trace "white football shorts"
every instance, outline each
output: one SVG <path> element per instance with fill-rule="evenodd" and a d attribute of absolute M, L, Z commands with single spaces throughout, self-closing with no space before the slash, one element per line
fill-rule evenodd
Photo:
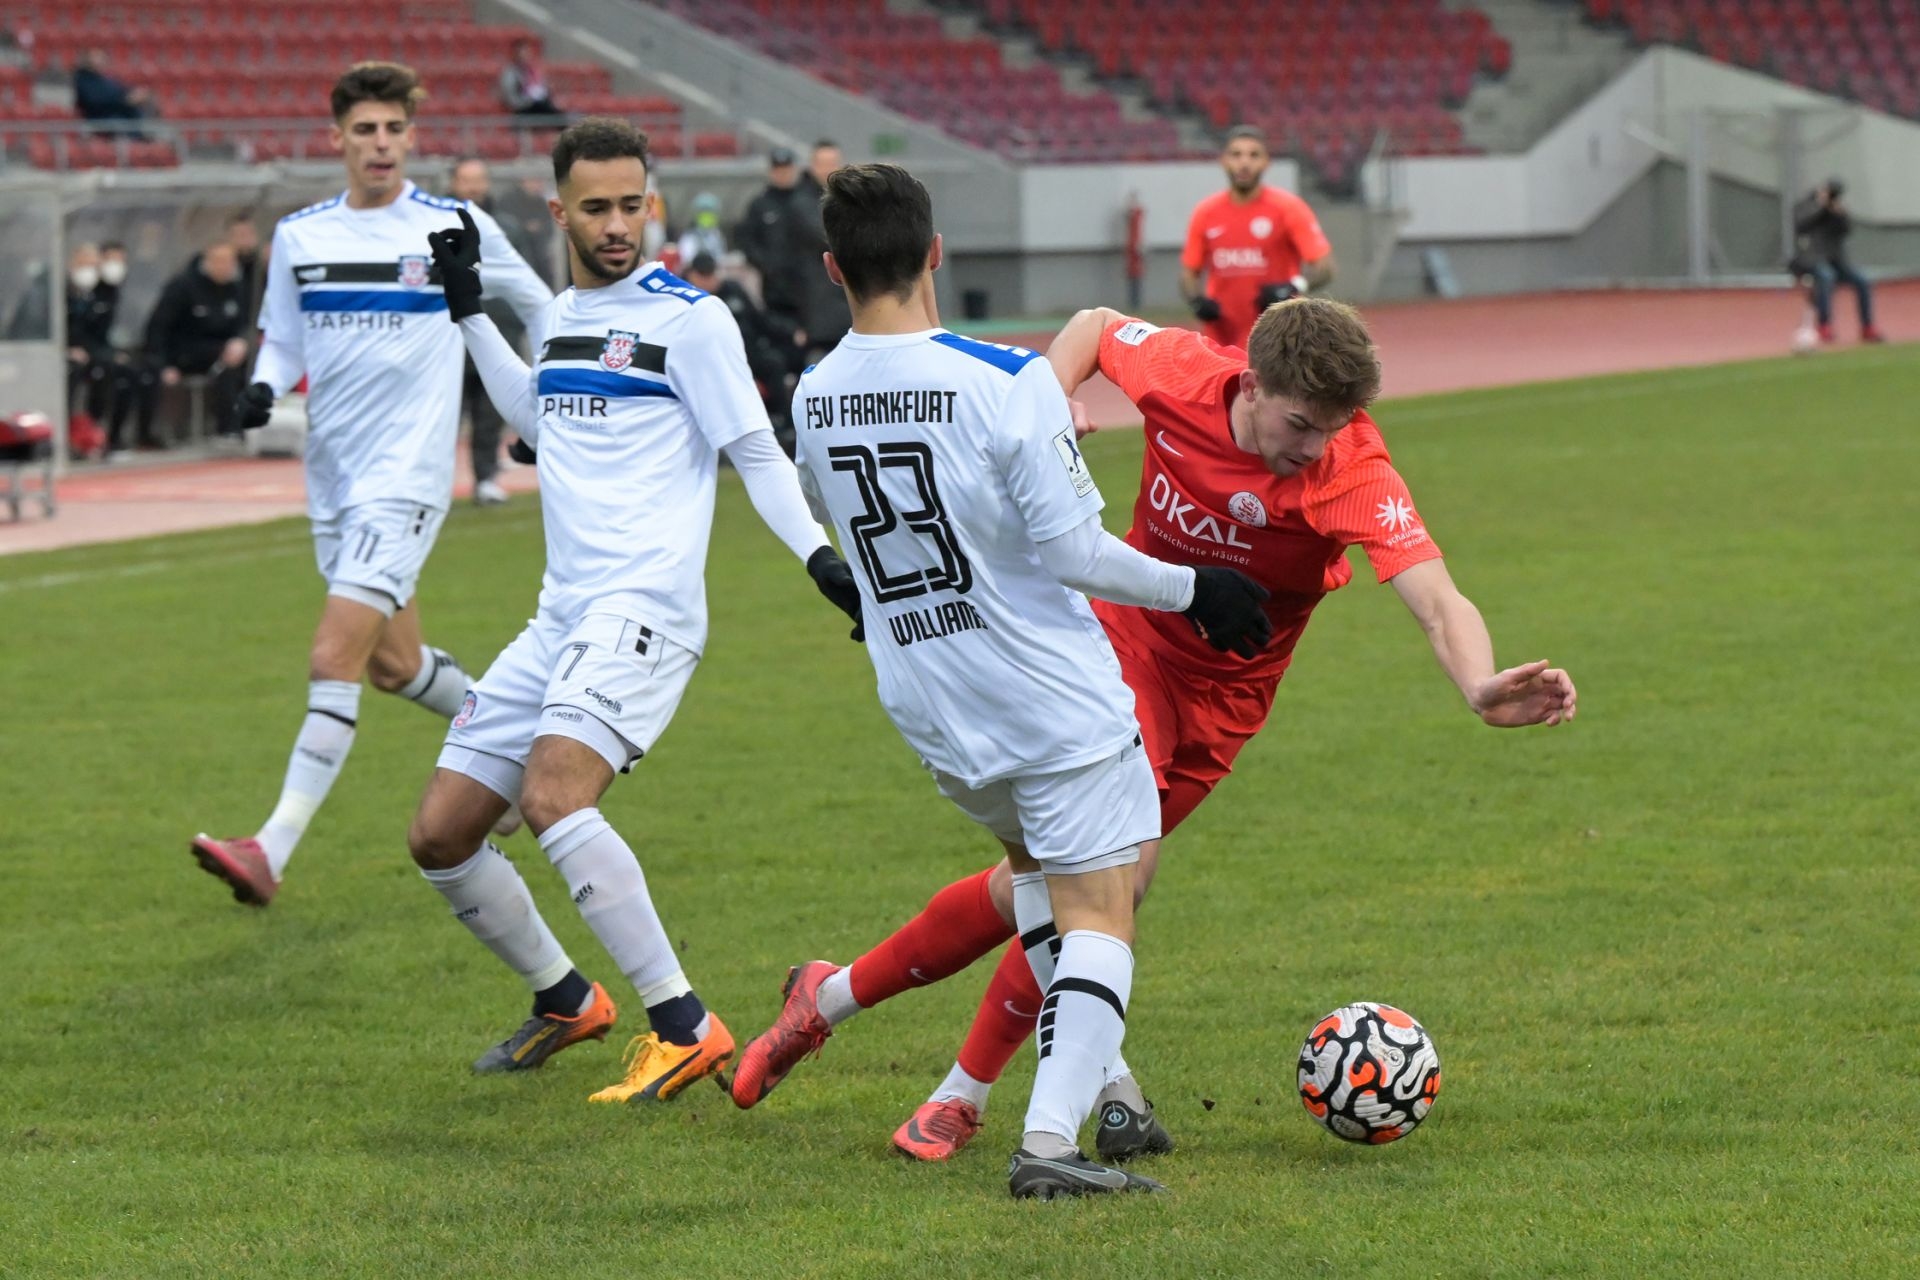
<path fill-rule="evenodd" d="M 1021 844 L 1050 873 L 1061 874 L 1085 873 L 1137 860 L 1136 846 L 1161 836 L 1159 794 L 1147 756 L 1138 737 L 1118 753 L 1076 768 L 1056 772 L 1009 777 L 974 787 L 937 769 L 931 770 L 939 790 L 970 818 L 1004 841 Z"/>
<path fill-rule="evenodd" d="M 447 512 L 406 500 L 380 500 L 345 509 L 331 519 L 312 523 L 317 564 L 330 593 L 370 605 L 389 617 L 412 600 L 420 576 Z"/>
<path fill-rule="evenodd" d="M 474 777 L 511 800 L 518 797 L 518 777 L 512 777 L 512 795 L 500 786 L 498 766 L 472 762 L 474 752 L 524 768 L 536 736 L 568 737 L 595 749 L 616 771 L 625 772 L 654 745 L 674 715 L 699 660 L 697 654 L 636 620 L 612 614 L 589 614 L 570 626 L 537 616 L 494 661 L 467 695 L 449 730 L 439 765 Z"/>

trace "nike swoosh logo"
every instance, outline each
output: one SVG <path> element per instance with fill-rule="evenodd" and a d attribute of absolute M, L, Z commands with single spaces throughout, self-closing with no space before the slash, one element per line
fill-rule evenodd
<path fill-rule="evenodd" d="M 1027 1019 L 1037 1018 L 1038 1014 L 1020 1010 L 1009 1000 L 1003 1000 L 1003 1007 L 1012 1015 L 1018 1018 Z"/>
<path fill-rule="evenodd" d="M 1156 433 L 1156 442 L 1168 452 L 1177 457 L 1184 457 L 1184 454 L 1177 450 L 1166 440 L 1164 429 Z"/>
<path fill-rule="evenodd" d="M 923 984 L 929 984 L 936 980 L 929 977 L 916 967 L 909 967 L 909 974 L 917 981 Z"/>
<path fill-rule="evenodd" d="M 1215 227 L 1206 229 L 1205 235 L 1209 238 L 1214 238 L 1223 235 L 1225 228 L 1219 227 Z"/>

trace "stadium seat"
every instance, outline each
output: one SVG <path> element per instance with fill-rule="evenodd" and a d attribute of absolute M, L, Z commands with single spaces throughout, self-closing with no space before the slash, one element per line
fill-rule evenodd
<path fill-rule="evenodd" d="M 1890 113 L 1920 120 L 1920 93 L 1915 92 L 1914 73 L 1920 61 L 1920 5 L 1913 0 L 1724 0 L 1586 0 L 1582 9 L 1591 24 L 1625 29 L 1637 44 L 1668 42 L 1688 47 L 1715 60 L 1764 71 L 1787 81 L 1853 100 Z"/>
<path fill-rule="evenodd" d="M 0 121 L 73 120 L 72 110 L 33 105 L 34 71 L 48 67 L 67 68 L 85 49 L 102 48 L 117 76 L 152 90 L 160 114 L 179 141 L 119 144 L 82 133 L 0 133 L 0 144 L 36 167 L 158 167 L 181 162 L 181 148 L 206 148 L 268 160 L 330 155 L 325 133 L 307 126 L 344 65 L 372 56 L 398 58 L 419 69 L 430 93 L 422 117 L 421 151 L 427 155 L 472 150 L 494 159 L 520 156 L 527 136 L 548 140 L 552 132 L 502 128 L 495 81 L 514 41 L 536 35 L 523 25 L 478 25 L 469 0 L 292 0 L 263 8 L 238 0 L 0 0 L 0 28 L 30 36 L 33 68 L 0 66 Z M 572 111 L 629 117 L 669 143 L 662 154 L 737 155 L 740 143 L 733 133 L 705 130 L 683 146 L 680 103 L 670 97 L 617 94 L 608 68 L 596 62 L 552 61 L 547 68 L 557 101 Z M 938 19 L 910 23 L 932 58 L 940 39 Z M 301 120 L 296 129 L 262 131 L 253 121 Z M 837 0 L 811 0 L 816 10 L 851 11 Z M 878 12 L 878 0 L 856 0 L 856 9 Z M 243 77 L 225 73 L 244 66 Z"/>

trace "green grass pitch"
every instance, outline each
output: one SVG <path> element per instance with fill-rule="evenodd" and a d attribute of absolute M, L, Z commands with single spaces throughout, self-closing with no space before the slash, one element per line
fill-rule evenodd
<path fill-rule="evenodd" d="M 755 1113 L 737 1113 L 711 1085 L 657 1110 L 589 1107 L 585 1095 L 619 1075 L 619 1044 L 574 1049 L 530 1077 L 475 1079 L 468 1061 L 525 1015 L 525 991 L 456 925 L 407 860 L 403 834 L 442 732 L 414 707 L 369 692 L 352 760 L 268 912 L 240 909 L 187 856 L 194 830 L 248 831 L 270 807 L 302 701 L 305 645 L 321 594 L 301 522 L 0 560 L 0 967 L 7 993 L 0 1066 L 0 1274 L 25 1276 L 825 1276 L 1905 1275 L 1916 1266 L 1920 1057 L 1915 619 L 1920 617 L 1913 352 L 1885 350 L 1389 403 L 1382 426 L 1460 585 L 1486 612 L 1504 663 L 1546 656 L 1572 670 L 1583 697 L 1572 727 L 1501 734 L 1466 713 L 1395 597 L 1368 576 L 1321 607 L 1263 737 L 1169 848 L 1143 921 L 1127 1052 L 1182 1148 L 1151 1166 L 1173 1194 L 1117 1203 L 1012 1204 L 1003 1180 L 1033 1064 L 1017 1060 L 974 1147 L 946 1167 L 911 1167 L 887 1136 L 946 1068 L 984 981 L 985 967 L 856 1019 Z M 636 846 L 693 981 L 743 1040 L 772 1018 L 786 964 L 851 957 L 993 851 L 937 794 L 878 710 L 865 657 L 731 482 L 724 483 L 709 574 L 713 641 L 676 724 L 605 809 Z M 1316 1016 L 1355 998 L 1402 1004 L 1435 1034 L 1447 1084 L 1425 1127 L 1384 1150 L 1346 1146 L 1311 1124 L 1293 1093 L 1294 1050 Z M 452 514 L 422 589 L 430 636 L 480 670 L 532 609 L 543 556 L 535 504 Z M 508 843 L 573 955 L 645 1021 L 525 834 Z M 1118 528 L 1132 505 L 1140 438 L 1120 432 L 1088 442 Z"/>

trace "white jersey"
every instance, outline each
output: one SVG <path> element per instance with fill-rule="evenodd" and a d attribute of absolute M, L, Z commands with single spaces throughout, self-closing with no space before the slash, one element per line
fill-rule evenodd
<path fill-rule="evenodd" d="M 400 499 L 443 510 L 450 501 L 463 379 L 464 344 L 459 329 L 452 324 L 427 242 L 429 232 L 457 227 L 460 201 L 427 195 L 408 182 L 397 199 L 378 208 L 352 209 L 343 194 L 282 218 L 274 233 L 260 324 L 266 339 L 254 374 L 282 396 L 307 377 L 309 429 L 305 463 L 310 514 L 317 522 L 375 500 Z M 530 327 L 553 296 L 484 210 L 465 204 L 481 232 L 482 278 L 487 294 L 508 301 Z"/>
<path fill-rule="evenodd" d="M 747 365 L 741 332 L 725 304 L 650 262 L 616 284 L 589 290 L 568 289 L 552 302 L 531 378 L 547 557 L 539 608 L 543 617 L 571 623 L 591 608 L 639 620 L 697 654 L 707 633 L 704 574 L 715 501 L 719 449 L 770 424 Z"/>
<path fill-rule="evenodd" d="M 827 510 L 860 585 L 867 640 L 882 703 L 902 734 L 930 767 L 975 786 L 1000 778 L 1070 769 L 1120 752 L 1138 735 L 1133 701 L 1105 635 L 1084 597 L 1064 587 L 1041 566 L 1035 544 L 1060 536 L 1096 516 L 1104 503 L 1077 449 L 1068 403 L 1047 361 L 1032 352 L 933 330 L 909 335 L 850 334 L 797 385 L 793 409 L 802 479 Z"/>

